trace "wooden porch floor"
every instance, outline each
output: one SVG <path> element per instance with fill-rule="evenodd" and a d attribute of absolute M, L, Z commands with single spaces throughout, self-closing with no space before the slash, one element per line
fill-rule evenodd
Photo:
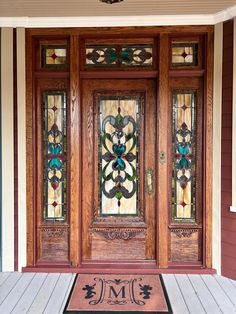
<path fill-rule="evenodd" d="M 12 313 L 16 314 L 25 313 L 39 314 L 43 313 L 52 314 L 62 313 L 71 289 L 75 276 L 74 274 L 38 273 L 0 273 L 0 313 L 5 314 Z M 175 275 L 169 274 L 163 277 L 167 291 L 174 314 L 183 314 L 188 313 L 195 314 L 208 313 L 215 314 L 219 313 L 232 314 L 236 314 L 236 281 L 231 280 L 221 276 L 215 275 Z"/>

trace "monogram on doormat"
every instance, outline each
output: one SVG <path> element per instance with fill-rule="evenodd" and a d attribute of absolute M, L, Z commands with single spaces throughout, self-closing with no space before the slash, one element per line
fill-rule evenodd
<path fill-rule="evenodd" d="M 81 313 L 85 312 L 127 312 L 166 313 L 171 313 L 162 285 L 159 275 L 114 275 L 82 274 L 77 277 L 68 305 L 66 309 L 66 313 L 75 312 Z"/>

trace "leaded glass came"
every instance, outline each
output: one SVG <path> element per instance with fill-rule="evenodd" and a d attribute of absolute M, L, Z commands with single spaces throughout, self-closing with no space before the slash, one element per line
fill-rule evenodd
<path fill-rule="evenodd" d="M 149 67 L 153 65 L 152 46 L 150 45 L 138 45 L 116 46 L 108 45 L 104 46 L 98 45 L 87 45 L 86 48 L 86 66 L 89 67 Z"/>
<path fill-rule="evenodd" d="M 195 165 L 196 150 L 195 146 L 196 140 L 196 91 L 175 91 L 173 94 L 173 163 L 172 190 L 172 218 L 174 222 L 183 221 L 195 221 L 195 182 L 196 180 L 195 173 L 196 163 Z"/>
<path fill-rule="evenodd" d="M 198 64 L 198 44 L 196 43 L 172 43 L 172 66 L 197 66 Z"/>
<path fill-rule="evenodd" d="M 44 178 L 43 182 L 44 188 L 44 221 L 65 221 L 67 214 L 66 194 L 67 178 L 66 156 L 67 152 L 66 137 L 66 96 L 65 92 L 46 92 L 44 95 L 43 122 L 44 159 Z"/>
<path fill-rule="evenodd" d="M 115 97 L 99 96 L 99 127 L 100 131 L 99 156 L 99 188 L 100 210 L 100 215 L 137 215 L 138 211 L 139 179 L 139 141 L 140 107 L 140 97 L 136 96 L 127 96 Z"/>

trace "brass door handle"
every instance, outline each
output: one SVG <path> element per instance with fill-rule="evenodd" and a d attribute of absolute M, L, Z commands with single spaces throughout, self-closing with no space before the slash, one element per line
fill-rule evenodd
<path fill-rule="evenodd" d="M 146 171 L 146 191 L 149 195 L 153 193 L 154 189 L 154 182 L 153 184 L 154 178 L 154 173 L 153 169 L 149 168 Z"/>

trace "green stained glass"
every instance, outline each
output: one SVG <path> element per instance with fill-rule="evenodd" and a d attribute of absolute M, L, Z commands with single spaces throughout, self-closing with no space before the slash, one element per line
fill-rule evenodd
<path fill-rule="evenodd" d="M 172 218 L 173 222 L 195 222 L 195 198 L 196 200 L 195 191 L 195 185 L 196 181 L 195 172 L 196 165 L 195 163 L 196 149 L 195 145 L 196 139 L 196 92 L 191 90 L 177 90 L 173 92 L 173 133 L 172 131 L 173 139 L 172 143 L 173 145 L 173 165 L 172 188 Z"/>
<path fill-rule="evenodd" d="M 116 46 L 106 45 L 107 46 L 95 45 L 87 45 L 86 48 L 86 66 L 89 67 L 146 67 L 153 66 L 152 45 L 130 45 L 124 46 L 120 45 Z"/>
<path fill-rule="evenodd" d="M 66 96 L 65 92 L 57 92 L 45 92 L 43 95 L 44 102 L 43 113 L 43 129 L 44 151 L 44 175 L 43 179 L 44 193 L 44 221 L 65 221 L 67 214 L 66 194 L 67 178 L 67 173 L 66 156 L 67 152 L 66 147 Z"/>
<path fill-rule="evenodd" d="M 139 183 L 139 142 L 140 96 L 99 96 L 99 127 L 100 131 L 99 150 L 99 175 L 100 173 L 99 188 L 100 212 L 103 215 L 137 215 L 138 211 Z"/>

